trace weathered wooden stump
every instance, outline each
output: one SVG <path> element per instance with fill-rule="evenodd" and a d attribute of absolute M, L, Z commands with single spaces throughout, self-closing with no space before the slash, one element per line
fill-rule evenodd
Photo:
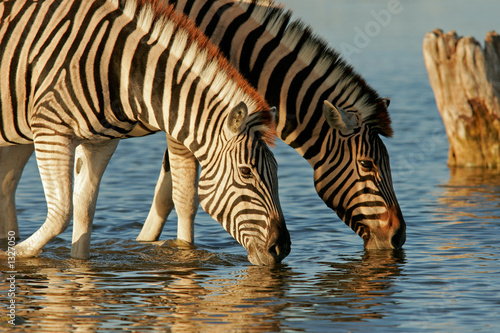
<path fill-rule="evenodd" d="M 445 34 L 440 29 L 426 34 L 423 43 L 424 59 L 432 88 L 434 92 L 437 105 L 445 126 L 450 146 L 449 150 L 448 163 L 451 166 L 500 168 L 500 36 L 495 32 L 489 32 L 486 37 L 484 50 L 473 37 L 460 37 L 453 31 Z"/>

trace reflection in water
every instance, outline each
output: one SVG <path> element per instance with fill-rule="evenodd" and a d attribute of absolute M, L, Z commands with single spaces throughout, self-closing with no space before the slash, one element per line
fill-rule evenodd
<path fill-rule="evenodd" d="M 322 271 L 310 278 L 283 265 L 272 268 L 240 265 L 246 258 L 216 254 L 190 247 L 184 247 L 171 242 L 162 246 L 138 245 L 142 250 L 134 249 L 130 253 L 131 242 L 118 242 L 111 244 L 107 243 L 101 247 L 113 247 L 112 260 L 104 254 L 104 258 L 95 258 L 87 262 L 70 259 L 46 258 L 33 258 L 18 262 L 18 270 L 24 272 L 17 276 L 17 315 L 25 322 L 15 328 L 19 331 L 33 330 L 40 331 L 80 331 L 85 332 L 115 328 L 125 328 L 133 330 L 168 330 L 173 332 L 220 331 L 239 331 L 274 332 L 282 330 L 289 325 L 282 319 L 292 313 L 294 318 L 307 321 L 316 316 L 324 320 L 325 313 L 312 311 L 319 305 L 331 316 L 331 321 L 345 320 L 347 315 L 353 321 L 362 321 L 368 318 L 382 318 L 385 314 L 377 307 L 395 292 L 392 288 L 394 280 L 401 272 L 405 260 L 402 251 L 396 253 L 383 251 L 367 252 L 360 258 L 338 263 L 321 263 Z M 62 256 L 68 249 L 61 249 Z"/>
<path fill-rule="evenodd" d="M 259 331 L 279 331 L 280 320 L 276 316 L 287 304 L 279 299 L 284 295 L 283 287 L 289 271 L 285 269 L 275 268 L 255 267 L 251 266 L 244 270 L 235 272 L 229 277 L 219 277 L 213 276 L 209 278 L 201 276 L 194 271 L 189 275 L 185 275 L 165 286 L 166 296 L 162 297 L 165 303 L 172 307 L 174 319 L 171 328 L 173 332 L 193 332 L 202 329 L 208 332 L 221 332 L 221 324 L 224 331 L 231 331 L 245 329 Z M 154 328 L 160 329 L 165 325 L 160 325 Z"/>
<path fill-rule="evenodd" d="M 364 255 L 360 259 L 351 260 L 345 263 L 336 263 L 330 264 L 333 270 L 321 275 L 319 285 L 323 291 L 330 290 L 334 292 L 340 290 L 343 294 L 346 291 L 357 294 L 360 298 L 370 298 L 377 295 L 380 295 L 382 291 L 388 291 L 393 284 L 393 280 L 401 274 L 402 268 L 405 261 L 405 257 L 404 250 L 391 251 L 365 251 Z M 327 288 L 335 280 L 335 288 Z"/>
<path fill-rule="evenodd" d="M 96 301 L 103 292 L 95 287 L 92 271 L 83 268 L 72 268 L 64 270 L 52 268 L 42 268 L 36 274 L 23 276 L 18 282 L 19 294 L 17 295 L 18 309 L 17 315 L 27 321 L 25 325 L 36 331 L 55 331 L 92 332 L 97 326 L 96 322 L 87 320 L 91 317 L 98 318 L 102 315 Z"/>
<path fill-rule="evenodd" d="M 451 168 L 450 172 L 451 176 L 447 184 L 440 186 L 445 190 L 438 197 L 438 203 L 436 210 L 441 221 L 437 223 L 439 235 L 447 239 L 436 248 L 447 254 L 447 259 L 454 258 L 464 258 L 483 259 L 483 252 L 491 252 L 487 248 L 497 248 L 497 224 L 500 219 L 500 171 L 480 168 Z"/>
<path fill-rule="evenodd" d="M 446 212 L 452 214 L 457 220 L 462 215 L 477 218 L 500 218 L 500 171 L 480 168 L 452 168 L 450 179 L 447 184 L 442 186 L 445 190 L 444 194 L 439 199 Z M 484 216 L 480 215 L 487 214 Z"/>
<path fill-rule="evenodd" d="M 472 331 L 478 328 L 493 332 L 498 329 L 491 329 L 497 321 L 499 313 L 495 306 L 500 291 L 496 282 L 500 272 L 499 259 L 500 247 L 498 241 L 498 223 L 500 219 L 500 172 L 491 170 L 455 168 L 450 170 L 451 177 L 446 184 L 441 185 L 427 205 L 429 212 L 424 211 L 425 218 L 415 227 L 417 236 L 412 240 L 414 251 L 407 251 L 409 263 L 405 269 L 405 274 L 411 277 L 411 283 L 406 284 L 405 290 L 408 300 L 403 302 L 402 309 L 411 314 L 406 327 L 418 328 L 431 331 Z"/>
<path fill-rule="evenodd" d="M 362 257 L 344 262 L 328 264 L 332 269 L 317 275 L 318 281 L 315 285 L 321 296 L 335 297 L 335 303 L 338 308 L 336 312 L 337 316 L 331 320 L 336 321 L 344 321 L 347 317 L 351 316 L 351 320 L 359 321 L 372 318 L 382 318 L 387 315 L 379 306 L 388 302 L 388 300 L 396 292 L 393 288 L 396 280 L 402 273 L 405 262 L 405 255 L 404 250 L 392 251 L 366 251 Z"/>

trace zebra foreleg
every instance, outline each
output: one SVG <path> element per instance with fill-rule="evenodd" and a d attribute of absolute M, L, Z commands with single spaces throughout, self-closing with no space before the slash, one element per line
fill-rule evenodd
<path fill-rule="evenodd" d="M 15 199 L 15 193 L 24 168 L 31 155 L 33 152 L 33 145 L 19 145 L 3 147 L 0 147 L 0 233 L 0 239 L 7 239 L 8 235 L 13 233 L 18 240 L 20 236 L 17 218 Z"/>
<path fill-rule="evenodd" d="M 165 153 L 164 157 L 163 166 L 155 189 L 155 193 L 153 203 L 144 225 L 137 239 L 139 241 L 154 241 L 158 239 L 168 216 L 174 205 L 178 216 L 177 231 L 177 238 L 190 243 L 194 243 L 194 222 L 199 203 L 197 192 L 198 176 L 198 163 L 192 153 L 184 146 L 167 135 L 168 149 Z"/>
<path fill-rule="evenodd" d="M 197 190 L 198 186 L 198 163 L 195 157 L 190 150 L 183 145 L 167 135 L 168 148 L 172 179 L 172 195 L 178 219 L 177 230 L 177 239 L 191 243 L 194 243 L 194 222 L 199 203 Z"/>
<path fill-rule="evenodd" d="M 119 139 L 115 139 L 96 143 L 83 143 L 76 148 L 75 157 L 73 204 L 73 232 L 71 257 L 78 259 L 88 259 L 90 254 L 90 246 L 92 227 L 100 183 L 103 174 L 118 144 Z"/>
<path fill-rule="evenodd" d="M 38 230 L 25 240 L 15 246 L 17 256 L 22 257 L 32 257 L 38 255 L 46 244 L 55 237 L 64 231 L 68 227 L 72 214 L 72 181 L 75 149 L 76 143 L 68 136 L 40 135 L 34 139 L 35 148 L 35 152 L 47 203 L 47 217 L 44 223 Z"/>
<path fill-rule="evenodd" d="M 155 189 L 154 198 L 148 215 L 139 235 L 136 239 L 138 241 L 157 241 L 160 236 L 167 218 L 174 206 L 172 195 L 172 181 L 168 151 L 166 149 L 164 156 L 162 168 Z"/>

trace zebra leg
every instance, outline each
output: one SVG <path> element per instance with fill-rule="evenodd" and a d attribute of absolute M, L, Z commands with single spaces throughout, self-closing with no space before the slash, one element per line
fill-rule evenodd
<path fill-rule="evenodd" d="M 17 218 L 15 200 L 15 193 L 23 170 L 33 151 L 33 145 L 29 144 L 30 145 L 19 145 L 3 147 L 0 147 L 0 232 L 0 239 L 7 239 L 9 233 L 15 232 L 16 240 L 20 238 Z"/>
<path fill-rule="evenodd" d="M 72 208 L 72 188 L 74 156 L 76 143 L 68 136 L 41 135 L 34 138 L 35 152 L 47 203 L 47 216 L 45 222 L 38 230 L 25 240 L 15 246 L 18 257 L 30 257 L 38 255 L 46 244 L 55 237 L 64 231 L 68 226 L 71 218 Z"/>
<path fill-rule="evenodd" d="M 96 205 L 100 183 L 103 174 L 118 144 L 119 139 L 112 140 L 96 143 L 83 143 L 76 148 L 75 157 L 75 161 L 73 199 L 73 232 L 71 257 L 78 259 L 88 259 L 90 252 L 90 245 L 92 226 Z"/>
<path fill-rule="evenodd" d="M 156 185 L 153 202 L 151 208 L 139 235 L 136 239 L 138 241 L 154 241 L 158 240 L 160 236 L 167 218 L 174 206 L 172 195 L 172 180 L 169 159 L 168 150 L 166 150 L 164 156 L 162 168 Z"/>
<path fill-rule="evenodd" d="M 172 179 L 172 194 L 175 207 L 178 218 L 177 238 L 190 243 L 194 243 L 194 220 L 199 204 L 197 189 L 198 185 L 198 163 L 192 152 L 183 145 L 167 135 L 169 157 Z"/>

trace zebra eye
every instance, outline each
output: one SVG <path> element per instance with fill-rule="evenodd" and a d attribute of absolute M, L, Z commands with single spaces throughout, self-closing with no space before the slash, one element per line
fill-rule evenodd
<path fill-rule="evenodd" d="M 359 162 L 361 166 L 365 169 L 369 171 L 373 170 L 374 166 L 372 161 L 368 160 L 360 160 Z"/>
<path fill-rule="evenodd" d="M 244 178 L 252 178 L 252 172 L 250 168 L 248 167 L 240 167 L 239 169 L 241 174 L 243 177 Z"/>

